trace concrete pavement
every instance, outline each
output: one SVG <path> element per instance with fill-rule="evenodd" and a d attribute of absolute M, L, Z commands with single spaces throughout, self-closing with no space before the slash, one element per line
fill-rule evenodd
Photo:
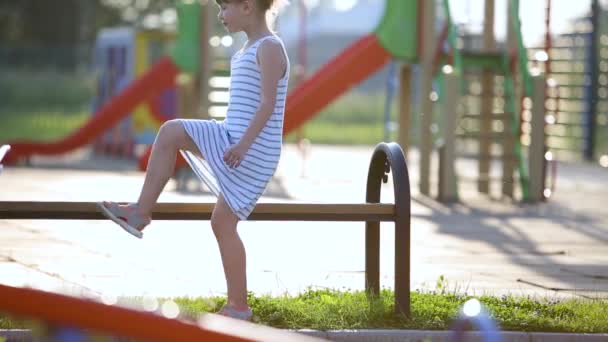
<path fill-rule="evenodd" d="M 508 294 L 553 297 L 572 296 L 590 298 L 608 298 L 608 211 L 603 206 L 608 200 L 608 170 L 592 165 L 560 164 L 557 192 L 547 204 L 527 205 L 492 199 L 476 194 L 471 178 L 475 169 L 474 161 L 460 160 L 457 167 L 463 181 L 461 188 L 462 204 L 442 205 L 417 192 L 417 156 L 413 151 L 409 157 L 412 192 L 412 289 L 435 290 L 440 277 L 445 277 L 440 288 L 472 294 Z M 219 254 L 208 222 L 155 222 L 147 229 L 143 240 L 134 239 L 108 221 L 0 221 L 0 283 L 12 285 L 27 285 L 55 291 L 106 296 L 204 296 L 225 294 L 225 285 Z M 309 287 L 345 289 L 364 289 L 364 231 L 362 223 L 242 222 L 240 231 L 247 249 L 249 289 L 257 293 L 296 293 Z M 93 201 L 102 200 L 133 201 L 137 196 L 144 177 L 133 164 L 110 161 L 79 161 L 80 154 L 62 161 L 37 160 L 33 168 L 6 167 L 0 178 L 0 200 L 60 200 Z M 373 147 L 313 146 L 308 160 L 304 163 L 294 146 L 286 146 L 277 176 L 262 201 L 362 202 L 364 198 L 367 169 Z M 381 229 L 381 286 L 392 287 L 394 274 L 392 229 Z M 196 182 L 190 183 L 191 192 L 177 191 L 178 183 L 171 180 L 159 201 L 212 201 L 210 194 L 196 191 Z M 383 189 L 383 201 L 392 201 L 390 182 Z"/>

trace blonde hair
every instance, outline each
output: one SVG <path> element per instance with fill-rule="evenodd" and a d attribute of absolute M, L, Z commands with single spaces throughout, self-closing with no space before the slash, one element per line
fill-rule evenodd
<path fill-rule="evenodd" d="M 269 11 L 272 12 L 277 12 L 289 3 L 287 0 L 253 0 L 261 11 L 265 13 Z M 222 3 L 241 2 L 245 0 L 215 0 L 218 5 L 221 5 Z"/>
<path fill-rule="evenodd" d="M 265 13 L 267 23 L 273 31 L 275 24 L 277 16 L 278 18 L 279 11 L 290 2 L 287 0 L 253 0 L 258 8 L 261 12 Z M 225 3 L 237 2 L 241 2 L 245 0 L 215 0 L 218 5 Z"/>

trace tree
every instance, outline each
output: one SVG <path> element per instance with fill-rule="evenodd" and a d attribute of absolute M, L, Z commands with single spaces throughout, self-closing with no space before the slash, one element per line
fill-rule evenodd
<path fill-rule="evenodd" d="M 140 26 L 146 16 L 162 14 L 164 10 L 173 6 L 173 0 L 0 0 L 0 51 L 8 58 L 8 63 L 26 64 L 35 64 L 48 63 L 49 65 L 76 66 L 80 59 L 87 58 L 81 51 L 89 49 L 94 42 L 98 31 L 103 28 L 124 25 Z"/>

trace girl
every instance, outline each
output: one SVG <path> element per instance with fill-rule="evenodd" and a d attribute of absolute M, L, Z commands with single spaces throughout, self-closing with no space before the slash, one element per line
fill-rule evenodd
<path fill-rule="evenodd" d="M 173 172 L 176 154 L 179 150 L 195 172 L 218 198 L 211 217 L 211 225 L 219 246 L 227 284 L 228 299 L 220 314 L 250 321 L 252 314 L 247 302 L 246 261 L 245 249 L 237 231 L 237 222 L 247 219 L 276 169 L 281 152 L 283 120 L 289 73 L 289 61 L 282 42 L 269 28 L 266 14 L 281 0 L 215 0 L 220 7 L 219 18 L 229 33 L 244 31 L 248 39 L 243 48 L 232 57 L 231 64 L 230 98 L 226 118 L 221 123 L 214 120 L 171 120 L 162 125 L 154 143 L 142 190 L 137 203 L 122 205 L 112 202 L 99 202 L 98 206 L 103 214 L 134 236 L 141 238 L 143 229 L 150 223 L 152 209 L 160 194 Z"/>

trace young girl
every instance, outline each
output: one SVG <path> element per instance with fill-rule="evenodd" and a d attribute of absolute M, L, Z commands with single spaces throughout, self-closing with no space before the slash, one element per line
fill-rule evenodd
<path fill-rule="evenodd" d="M 227 283 L 228 299 L 220 314 L 250 321 L 252 314 L 247 302 L 246 261 L 245 249 L 237 231 L 237 222 L 247 219 L 275 171 L 281 154 L 283 120 L 289 73 L 289 61 L 282 42 L 269 28 L 266 15 L 281 0 L 216 0 L 220 8 L 219 19 L 229 32 L 245 32 L 248 39 L 244 47 L 232 57 L 228 108 L 225 120 L 220 122 L 213 120 L 171 120 L 162 125 L 154 143 L 142 190 L 137 203 L 122 206 L 112 202 L 99 202 L 98 206 L 104 215 L 135 236 L 141 238 L 143 229 L 150 223 L 151 212 L 160 194 L 173 172 L 176 154 L 179 150 L 195 172 L 218 198 L 211 219 L 211 226 L 218 242 Z"/>

